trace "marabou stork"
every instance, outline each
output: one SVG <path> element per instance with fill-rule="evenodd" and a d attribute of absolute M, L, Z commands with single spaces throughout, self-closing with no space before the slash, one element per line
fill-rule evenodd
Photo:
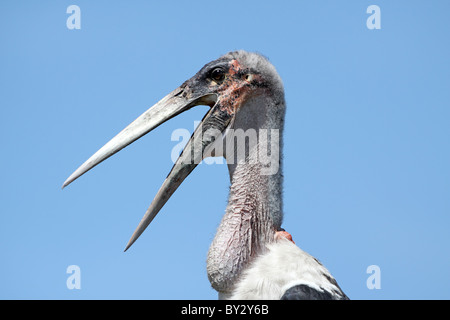
<path fill-rule="evenodd" d="M 210 109 L 196 129 L 165 180 L 127 245 L 125 251 L 136 241 L 182 182 L 203 159 L 209 156 L 221 156 L 226 159 L 231 183 L 227 208 L 207 255 L 207 274 L 213 288 L 218 291 L 220 299 L 348 299 L 330 273 L 319 261 L 296 246 L 289 234 L 282 229 L 282 191 L 281 152 L 285 110 L 284 88 L 281 79 L 273 65 L 262 55 L 237 50 L 207 64 L 194 76 L 150 108 L 105 145 L 75 171 L 63 184 L 63 188 L 104 160 L 149 132 L 167 120 L 197 105 L 208 105 Z M 246 135 L 250 143 L 234 143 L 237 131 L 246 133 L 256 131 L 256 143 L 251 143 L 251 134 Z M 270 145 L 270 161 L 261 161 L 261 150 L 267 151 Z"/>

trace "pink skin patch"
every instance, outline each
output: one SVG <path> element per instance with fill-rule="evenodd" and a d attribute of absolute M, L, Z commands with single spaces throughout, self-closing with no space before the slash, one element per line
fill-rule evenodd
<path fill-rule="evenodd" d="M 221 95 L 219 101 L 222 111 L 226 111 L 229 115 L 235 114 L 237 110 L 242 104 L 245 100 L 250 90 L 248 82 L 244 79 L 239 76 L 239 72 L 242 68 L 237 60 L 232 60 L 230 64 L 229 72 L 227 77 L 221 85 L 220 89 L 218 91 Z"/>
<path fill-rule="evenodd" d="M 295 243 L 292 238 L 291 234 L 285 231 L 277 231 L 275 234 L 275 240 L 278 240 L 284 238 L 290 241 L 294 244 L 296 244 Z"/>

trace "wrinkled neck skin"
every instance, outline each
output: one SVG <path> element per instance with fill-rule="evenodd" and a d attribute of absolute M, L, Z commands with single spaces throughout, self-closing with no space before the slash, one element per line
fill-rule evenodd
<path fill-rule="evenodd" d="M 266 245 L 274 240 L 275 232 L 280 229 L 282 220 L 282 185 L 281 158 L 282 136 L 284 117 L 284 100 L 278 103 L 266 97 L 258 97 L 250 100 L 241 107 L 239 116 L 233 124 L 233 129 L 241 129 L 250 135 L 252 130 L 257 133 L 257 144 L 247 143 L 247 152 L 241 152 L 242 144 L 235 140 L 233 152 L 226 151 L 224 156 L 227 160 L 231 183 L 227 208 L 208 253 L 207 262 L 208 277 L 213 288 L 219 292 L 219 297 L 223 298 L 229 295 L 242 272 L 254 258 L 266 250 Z M 229 147 L 230 136 L 226 136 L 226 146 Z M 244 154 L 240 159 L 236 159 L 236 155 Z"/>

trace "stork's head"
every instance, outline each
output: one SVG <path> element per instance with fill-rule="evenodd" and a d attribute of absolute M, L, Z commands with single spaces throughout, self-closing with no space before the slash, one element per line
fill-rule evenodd
<path fill-rule="evenodd" d="M 217 140 L 225 135 L 226 130 L 238 124 L 240 118 L 257 118 L 268 113 L 277 115 L 281 119 L 284 115 L 284 92 L 281 79 L 272 64 L 265 58 L 259 54 L 242 51 L 236 51 L 227 54 L 205 65 L 200 71 L 145 112 L 106 144 L 74 172 L 63 184 L 63 188 L 91 169 L 95 166 L 171 118 L 197 105 L 209 105 L 210 109 L 197 128 L 167 177 L 133 235 L 125 250 L 127 250 L 142 233 L 177 188 L 203 158 L 210 155 L 209 151 Z M 260 101 L 261 97 L 271 103 L 249 103 L 249 101 Z"/>
<path fill-rule="evenodd" d="M 208 95 L 214 95 L 215 98 L 209 106 L 214 106 L 225 112 L 230 116 L 234 116 L 250 97 L 262 95 L 267 95 L 279 99 L 283 97 L 283 86 L 281 80 L 272 64 L 265 58 L 259 54 L 242 51 L 228 53 L 220 58 L 207 64 L 192 78 L 187 81 L 180 87 L 183 91 L 183 96 L 199 98 Z"/>

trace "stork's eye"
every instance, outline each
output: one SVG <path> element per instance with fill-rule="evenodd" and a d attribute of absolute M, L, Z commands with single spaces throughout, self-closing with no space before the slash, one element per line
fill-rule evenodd
<path fill-rule="evenodd" d="M 217 82 L 222 82 L 225 77 L 225 71 L 221 68 L 216 68 L 212 70 L 210 74 L 211 79 Z"/>

